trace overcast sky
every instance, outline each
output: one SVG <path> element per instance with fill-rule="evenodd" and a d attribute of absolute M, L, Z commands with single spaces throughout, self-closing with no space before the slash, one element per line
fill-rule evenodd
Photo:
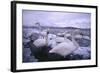
<path fill-rule="evenodd" d="M 34 26 L 35 24 L 35 23 L 39 22 L 41 26 L 45 26 L 60 27 L 71 27 L 86 28 L 90 28 L 91 22 L 91 14 L 89 13 L 82 13 L 68 12 L 57 12 L 51 11 L 53 12 L 49 11 L 34 11 L 30 10 L 32 11 L 28 10 L 23 10 L 23 25 L 28 26 Z"/>

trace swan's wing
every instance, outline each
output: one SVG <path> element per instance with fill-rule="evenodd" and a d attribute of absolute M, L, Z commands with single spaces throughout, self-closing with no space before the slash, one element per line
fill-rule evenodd
<path fill-rule="evenodd" d="M 46 45 L 46 40 L 44 39 L 38 39 L 34 41 L 33 44 L 37 47 L 41 47 Z"/>
<path fill-rule="evenodd" d="M 61 42 L 59 43 L 64 42 L 65 42 L 65 39 L 62 37 L 58 37 L 54 40 L 56 40 L 56 42 Z"/>
<path fill-rule="evenodd" d="M 76 49 L 73 43 L 69 43 L 63 42 L 65 43 L 61 43 L 57 45 L 57 46 L 50 50 L 50 53 L 56 53 L 61 55 L 64 56 L 68 55 L 74 51 L 72 50 L 75 50 Z"/>

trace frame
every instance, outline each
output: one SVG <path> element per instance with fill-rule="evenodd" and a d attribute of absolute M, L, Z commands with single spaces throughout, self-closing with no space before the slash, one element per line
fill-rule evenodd
<path fill-rule="evenodd" d="M 61 69 L 83 68 L 88 67 L 97 67 L 97 22 L 97 6 L 82 5 L 64 4 L 51 3 L 35 2 L 16 1 L 12 1 L 11 4 L 11 71 L 13 72 L 32 71 L 46 70 Z"/>

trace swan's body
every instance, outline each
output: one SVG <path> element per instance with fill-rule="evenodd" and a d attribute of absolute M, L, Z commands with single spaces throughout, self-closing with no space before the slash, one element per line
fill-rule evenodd
<path fill-rule="evenodd" d="M 33 44 L 37 47 L 41 47 L 46 46 L 46 40 L 44 39 L 38 39 L 33 42 Z"/>
<path fill-rule="evenodd" d="M 81 35 L 75 35 L 74 37 L 78 39 L 82 39 L 84 37 Z"/>
<path fill-rule="evenodd" d="M 53 48 L 58 45 L 58 44 L 66 41 L 69 42 L 71 40 L 67 39 L 63 38 L 65 37 L 60 37 L 53 34 L 48 34 L 48 46 L 52 46 L 50 47 Z"/>
<path fill-rule="evenodd" d="M 55 42 L 56 35 L 50 34 L 47 35 L 47 37 L 45 33 L 45 37 L 40 37 L 36 40 L 35 40 L 33 44 L 37 47 L 50 46 L 53 48 L 55 45 L 56 47 L 56 40 Z"/>
<path fill-rule="evenodd" d="M 38 39 L 33 42 L 33 44 L 37 47 L 41 47 L 49 45 L 48 44 L 48 29 L 47 31 L 40 33 L 40 35 Z M 41 35 L 42 35 L 42 36 L 41 37 Z"/>
<path fill-rule="evenodd" d="M 62 37 L 58 37 L 54 40 L 58 43 L 61 43 L 65 41 L 66 40 Z"/>
<path fill-rule="evenodd" d="M 79 48 L 79 47 L 78 43 L 74 40 L 74 36 L 72 34 L 72 41 L 66 38 L 65 37 L 65 42 L 63 42 L 59 44 L 49 51 L 49 53 L 55 53 L 60 54 L 60 55 L 65 57 L 66 56 L 70 54 L 78 48 Z"/>
<path fill-rule="evenodd" d="M 72 35 L 70 33 L 66 34 L 65 32 L 65 37 L 70 37 Z"/>
<path fill-rule="evenodd" d="M 71 53 L 78 48 L 71 42 L 63 42 L 59 44 L 49 51 L 49 53 L 55 53 L 60 54 L 60 55 L 65 57 L 65 56 L 70 54 Z"/>

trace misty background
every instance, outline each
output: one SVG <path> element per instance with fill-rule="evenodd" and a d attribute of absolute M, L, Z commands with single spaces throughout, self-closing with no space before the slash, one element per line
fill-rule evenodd
<path fill-rule="evenodd" d="M 68 12 L 61 12 L 47 11 L 42 11 L 28 10 L 23 10 L 23 25 L 26 26 L 35 26 L 35 23 L 39 22 L 41 26 L 48 26 L 52 27 L 50 26 L 55 27 L 70 27 L 85 28 L 90 28 L 91 22 L 91 14 L 89 13 L 82 13 Z"/>

